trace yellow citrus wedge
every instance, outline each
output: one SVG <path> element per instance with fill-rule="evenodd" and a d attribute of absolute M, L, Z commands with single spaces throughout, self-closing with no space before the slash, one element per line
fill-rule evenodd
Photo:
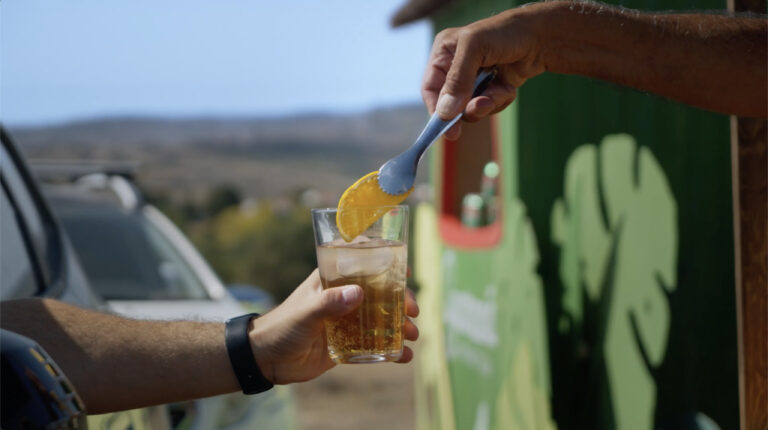
<path fill-rule="evenodd" d="M 339 202 L 336 217 L 336 222 L 340 234 L 345 241 L 349 242 L 362 233 L 372 225 L 388 211 L 381 206 L 392 206 L 400 204 L 412 192 L 413 188 L 403 194 L 394 196 L 383 191 L 377 181 L 378 171 L 374 171 L 362 177 L 349 187 L 342 195 Z"/>

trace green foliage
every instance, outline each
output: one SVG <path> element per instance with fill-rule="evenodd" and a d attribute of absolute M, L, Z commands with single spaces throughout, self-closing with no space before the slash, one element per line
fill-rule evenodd
<path fill-rule="evenodd" d="M 225 284 L 245 284 L 257 286 L 271 293 L 278 303 L 287 297 L 311 272 L 317 266 L 310 210 L 291 201 L 290 208 L 273 208 L 269 202 L 264 202 L 253 208 L 240 210 L 241 196 L 235 187 L 224 185 L 211 190 L 202 206 L 189 201 L 177 203 L 164 194 L 145 192 L 147 201 L 165 213 L 178 227 L 184 231 Z"/>
<path fill-rule="evenodd" d="M 273 211 L 268 204 L 263 204 L 257 209 L 245 212 L 236 207 L 231 206 L 212 218 L 198 223 L 188 232 L 199 249 L 225 283 L 234 283 L 255 285 L 264 289 L 272 294 L 278 302 L 287 297 L 311 272 L 317 266 L 310 213 L 308 209 L 298 206 L 286 211 Z"/>
<path fill-rule="evenodd" d="M 229 207 L 239 205 L 242 199 L 239 190 L 235 187 L 231 185 L 218 185 L 209 191 L 205 205 L 205 214 L 210 217 L 214 217 Z"/>

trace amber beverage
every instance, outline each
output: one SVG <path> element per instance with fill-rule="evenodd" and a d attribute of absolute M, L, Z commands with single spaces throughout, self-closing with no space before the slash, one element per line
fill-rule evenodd
<path fill-rule="evenodd" d="M 382 220 L 349 243 L 334 236 L 331 231 L 318 239 L 318 229 L 329 228 L 333 231 L 334 223 L 315 223 L 318 265 L 322 283 L 325 289 L 352 284 L 360 285 L 364 292 L 363 302 L 356 310 L 344 316 L 326 320 L 325 324 L 329 355 L 336 363 L 364 363 L 396 361 L 403 355 L 403 326 L 405 319 L 405 297 L 407 262 L 406 234 L 400 229 L 407 229 L 407 207 L 397 205 L 393 211 L 398 220 Z M 313 217 L 320 215 L 313 211 Z"/>

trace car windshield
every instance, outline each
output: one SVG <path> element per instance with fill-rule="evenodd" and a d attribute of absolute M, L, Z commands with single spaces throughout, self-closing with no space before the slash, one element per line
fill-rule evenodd
<path fill-rule="evenodd" d="M 95 290 L 107 300 L 137 300 L 208 299 L 206 291 L 201 281 L 171 241 L 154 225 L 140 213 L 124 211 L 119 208 L 53 198 L 52 202 L 79 256 L 85 271 Z"/>

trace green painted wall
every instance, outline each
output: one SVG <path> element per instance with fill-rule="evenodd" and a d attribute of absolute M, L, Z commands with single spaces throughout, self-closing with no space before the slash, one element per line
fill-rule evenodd
<path fill-rule="evenodd" d="M 416 221 L 417 254 L 431 256 L 416 261 L 416 274 L 431 311 L 421 317 L 432 330 L 423 330 L 432 364 L 419 363 L 427 379 L 420 380 L 416 398 L 419 428 L 473 429 L 546 428 L 555 423 L 560 428 L 678 428 L 689 422 L 697 428 L 735 428 L 738 424 L 737 370 L 731 194 L 729 118 L 677 104 L 641 92 L 585 78 L 545 74 L 528 81 L 511 108 L 500 115 L 504 193 L 504 238 L 493 250 L 469 251 L 447 247 L 439 236 L 435 208 L 421 207 Z M 434 18 L 435 30 L 461 25 L 510 7 L 511 1 L 461 1 Z M 622 2 L 624 6 L 649 10 L 724 9 L 718 1 Z M 439 188 L 441 151 L 437 148 L 431 153 L 434 184 Z M 465 325 L 488 326 L 473 335 Z M 475 311 L 456 310 L 461 302 Z"/>

